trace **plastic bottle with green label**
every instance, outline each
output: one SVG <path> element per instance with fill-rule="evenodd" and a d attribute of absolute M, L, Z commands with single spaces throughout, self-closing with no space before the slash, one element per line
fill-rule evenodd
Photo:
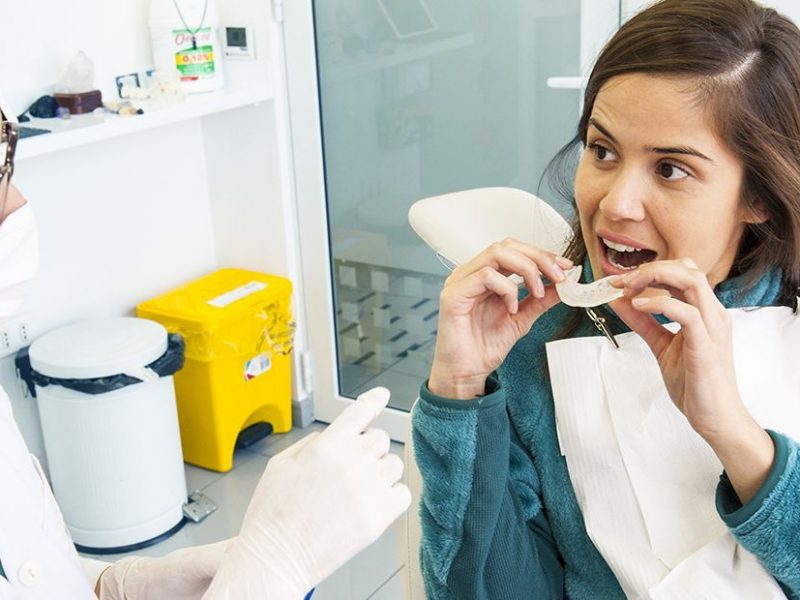
<path fill-rule="evenodd" d="M 155 70 L 174 73 L 180 78 L 182 89 L 188 93 L 203 92 L 216 90 L 224 86 L 223 58 L 217 33 L 219 20 L 215 0 L 150 0 L 149 22 Z"/>

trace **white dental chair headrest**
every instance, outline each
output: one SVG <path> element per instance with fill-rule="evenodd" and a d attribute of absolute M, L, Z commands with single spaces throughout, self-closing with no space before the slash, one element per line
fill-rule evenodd
<path fill-rule="evenodd" d="M 572 237 L 572 230 L 568 222 L 543 200 L 528 192 L 514 188 L 494 187 L 467 190 L 422 199 L 414 203 L 409 210 L 408 219 L 412 228 L 437 254 L 444 263 L 452 268 L 465 263 L 493 243 L 509 237 L 561 255 Z"/>

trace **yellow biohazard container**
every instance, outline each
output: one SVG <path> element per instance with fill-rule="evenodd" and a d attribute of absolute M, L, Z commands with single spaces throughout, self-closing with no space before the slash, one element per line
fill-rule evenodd
<path fill-rule="evenodd" d="M 185 367 L 175 374 L 175 388 L 184 461 L 216 471 L 228 471 L 232 468 L 234 447 L 240 431 L 258 423 L 268 422 L 276 433 L 291 430 L 291 351 L 294 329 L 290 311 L 291 282 L 285 278 L 241 269 L 223 269 L 138 305 L 138 316 L 160 322 L 171 332 L 181 333 L 186 340 Z"/>

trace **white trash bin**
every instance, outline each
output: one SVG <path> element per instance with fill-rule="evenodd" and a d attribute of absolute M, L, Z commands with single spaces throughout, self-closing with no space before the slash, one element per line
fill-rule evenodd
<path fill-rule="evenodd" d="M 133 318 L 114 318 L 78 323 L 49 332 L 35 341 L 29 351 L 52 487 L 73 539 L 80 551 L 99 553 L 123 552 L 153 544 L 179 530 L 185 522 L 182 508 L 187 496 L 172 373 L 182 366 L 183 344 L 179 337 L 171 338 L 163 326 L 150 320 Z M 176 352 L 181 352 L 176 366 Z"/>

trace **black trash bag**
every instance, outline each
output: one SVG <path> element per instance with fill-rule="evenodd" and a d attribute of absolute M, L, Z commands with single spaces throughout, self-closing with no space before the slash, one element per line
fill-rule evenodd
<path fill-rule="evenodd" d="M 35 386 L 44 387 L 51 385 L 57 385 L 80 392 L 95 395 L 117 390 L 130 385 L 141 383 L 140 379 L 123 374 L 91 379 L 62 379 L 48 377 L 34 370 L 31 366 L 27 347 L 19 351 L 16 356 L 15 362 L 19 376 L 25 381 L 32 396 L 36 397 Z M 185 342 L 181 334 L 170 334 L 168 338 L 168 347 L 165 353 L 154 362 L 146 366 L 161 377 L 171 376 L 183 367 L 185 359 Z"/>
<path fill-rule="evenodd" d="M 39 118 L 53 118 L 57 116 L 58 105 L 54 97 L 45 95 L 39 98 L 32 104 L 26 112 L 30 114 L 31 116 Z"/>

